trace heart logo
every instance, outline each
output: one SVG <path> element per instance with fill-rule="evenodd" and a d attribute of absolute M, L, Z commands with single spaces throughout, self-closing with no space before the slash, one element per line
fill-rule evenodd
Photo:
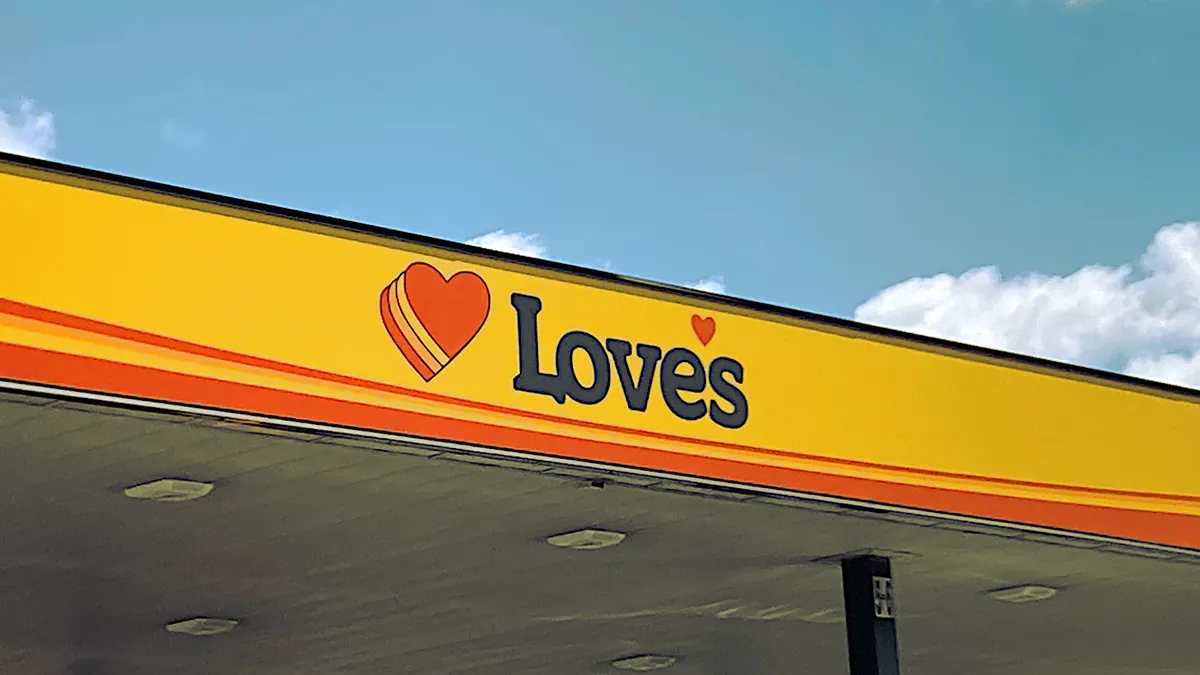
<path fill-rule="evenodd" d="M 490 310 L 490 294 L 484 279 L 472 272 L 459 272 L 446 279 L 434 266 L 419 262 L 410 265 L 394 280 L 383 289 L 380 298 L 380 310 L 384 326 L 392 340 L 419 375 L 428 383 L 469 344 L 484 325 Z"/>
<path fill-rule="evenodd" d="M 693 314 L 691 318 L 691 325 L 696 336 L 703 345 L 707 346 L 714 337 L 716 329 L 716 323 L 714 317 L 703 317 Z"/>

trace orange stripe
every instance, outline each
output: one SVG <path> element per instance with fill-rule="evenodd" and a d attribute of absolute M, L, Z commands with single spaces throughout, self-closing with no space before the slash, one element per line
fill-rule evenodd
<path fill-rule="evenodd" d="M 1094 534 L 1200 550 L 1200 517 L 973 493 L 775 467 L 567 437 L 549 433 L 501 427 L 218 380 L 15 345 L 0 343 L 0 378 L 25 381 L 297 419 L 539 453 L 743 483 Z"/>
<path fill-rule="evenodd" d="M 399 296 L 401 292 L 398 281 L 389 286 L 387 292 L 389 311 L 391 316 L 405 336 L 408 342 L 420 356 L 423 363 L 435 374 L 441 370 L 444 365 L 433 353 L 414 327 L 411 319 L 401 306 Z"/>
<path fill-rule="evenodd" d="M 53 342 L 23 339 L 0 340 L 57 351 L 217 379 L 258 385 L 276 389 L 306 393 L 340 400 L 355 401 L 461 419 L 471 419 L 499 426 L 517 426 L 570 436 L 583 436 L 602 442 L 651 447 L 681 453 L 719 456 L 727 459 L 800 468 L 823 473 L 837 473 L 900 483 L 916 482 L 912 476 L 898 472 L 868 472 L 821 462 L 807 462 L 757 453 L 752 454 L 697 447 L 683 443 L 665 443 L 655 439 L 596 431 L 583 433 L 569 426 L 544 422 L 531 422 L 498 414 L 475 411 L 342 385 L 298 377 L 205 358 L 20 318 L 0 314 L 0 334 L 6 326 L 46 336 L 61 336 L 70 340 L 83 340 L 84 344 L 68 346 Z M 961 481 L 933 480 L 918 476 L 919 484 L 954 490 L 1036 498 L 1045 500 L 1095 504 L 1130 509 L 1200 515 L 1200 509 L 1191 504 L 1162 500 L 1116 500 L 1060 491 L 1032 492 L 1023 488 L 1008 488 L 984 481 Z M 93 346 L 100 347 L 106 345 L 119 351 L 95 351 Z"/>
<path fill-rule="evenodd" d="M 392 293 L 390 285 L 382 291 L 380 298 L 381 317 L 387 332 L 407 360 L 425 381 L 430 381 L 436 373 L 430 369 L 414 348 L 391 312 L 389 295 Z M 271 369 L 275 372 L 281 372 L 277 369 Z"/>
<path fill-rule="evenodd" d="M 323 371 L 311 368 L 243 354 L 158 335 L 0 298 L 0 312 L 93 333 L 257 368 L 431 401 L 543 421 L 571 425 L 579 428 L 626 434 L 670 442 L 680 442 L 709 447 L 825 463 L 838 466 L 905 473 L 916 476 L 984 482 L 1034 490 L 1055 490 L 1121 498 L 1144 499 L 1161 499 L 1200 504 L 1200 496 L 1067 485 L 900 466 L 743 445 L 688 437 L 573 419 L 485 403 Z M 399 327 L 387 326 L 389 332 L 398 331 Z M 421 373 L 427 381 L 433 376 Z"/>
<path fill-rule="evenodd" d="M 435 362 L 444 367 L 451 359 L 428 331 L 412 306 L 408 291 L 404 282 L 405 272 L 393 283 L 395 305 L 412 328 L 422 345 L 429 349 Z"/>

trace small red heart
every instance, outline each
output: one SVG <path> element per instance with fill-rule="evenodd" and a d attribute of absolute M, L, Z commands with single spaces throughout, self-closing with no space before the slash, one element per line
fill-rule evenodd
<path fill-rule="evenodd" d="M 702 317 L 694 314 L 691 318 L 691 323 L 694 333 L 703 345 L 707 346 L 713 338 L 716 330 L 716 325 L 714 317 Z"/>
<path fill-rule="evenodd" d="M 472 272 L 458 272 L 447 279 L 435 268 L 425 263 L 413 263 L 383 290 L 380 298 L 382 318 L 388 333 L 406 358 L 423 379 L 429 381 L 460 353 L 482 328 L 490 312 L 490 295 L 487 285 L 480 276 Z"/>

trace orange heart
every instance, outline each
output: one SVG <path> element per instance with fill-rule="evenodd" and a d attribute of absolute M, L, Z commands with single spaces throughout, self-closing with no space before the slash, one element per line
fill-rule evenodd
<path fill-rule="evenodd" d="M 702 317 L 694 314 L 691 318 L 691 324 L 694 332 L 697 337 L 704 346 L 708 345 L 715 335 L 716 327 L 715 319 L 712 317 Z"/>
<path fill-rule="evenodd" d="M 484 279 L 472 272 L 458 272 L 447 279 L 433 266 L 418 262 L 410 265 L 382 291 L 380 298 L 381 317 L 389 335 L 406 359 L 425 381 L 430 381 L 470 343 L 485 323 L 490 310 L 490 294 Z"/>

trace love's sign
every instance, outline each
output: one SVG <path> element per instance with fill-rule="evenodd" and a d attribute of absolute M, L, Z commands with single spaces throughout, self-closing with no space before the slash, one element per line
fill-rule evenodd
<path fill-rule="evenodd" d="M 749 402 L 740 387 L 745 377 L 744 366 L 732 357 L 718 356 L 707 362 L 696 352 L 684 346 L 663 347 L 645 341 L 636 345 L 621 337 L 600 338 L 584 330 L 570 330 L 557 337 L 552 368 L 542 369 L 538 317 L 543 308 L 542 300 L 532 294 L 511 293 L 517 337 L 516 372 L 511 385 L 518 392 L 548 396 L 561 405 L 570 402 L 593 406 L 607 399 L 616 385 L 629 412 L 647 412 L 654 391 L 673 415 L 688 422 L 707 418 L 721 427 L 736 429 L 746 425 L 749 413 Z M 382 290 L 379 301 L 384 328 L 405 359 L 426 382 L 431 381 L 467 347 L 488 321 L 490 312 L 490 291 L 484 279 L 474 272 L 461 271 L 448 278 L 430 264 L 419 262 L 412 264 Z M 711 344 L 716 332 L 715 318 L 692 315 L 690 328 L 703 347 Z M 582 374 L 577 368 L 576 355 L 582 355 L 586 368 Z"/>
<path fill-rule="evenodd" d="M 197 406 L 709 479 L 1200 550 L 1200 455 L 1186 429 L 1200 428 L 1200 394 L 942 344 L 774 308 L 707 298 L 494 256 L 279 210 L 103 175 L 0 155 L 0 204 L 12 222 L 0 247 L 0 381 Z"/>

